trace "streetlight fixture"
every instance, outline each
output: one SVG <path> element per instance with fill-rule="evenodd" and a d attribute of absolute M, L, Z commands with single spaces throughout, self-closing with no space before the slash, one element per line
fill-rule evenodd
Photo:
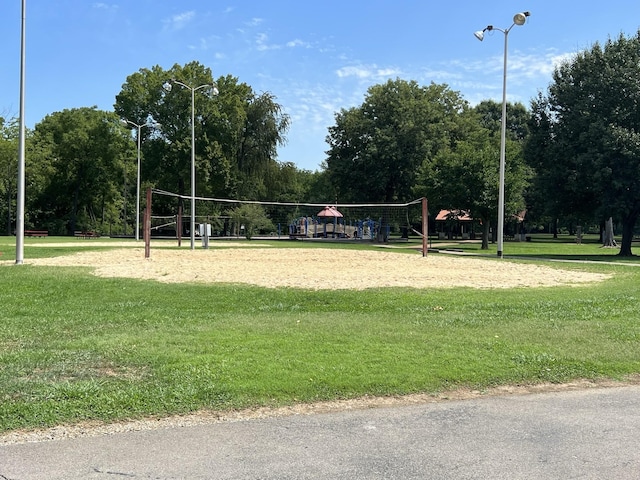
<path fill-rule="evenodd" d="M 195 92 L 204 88 L 211 88 L 211 94 L 215 96 L 219 93 L 215 85 L 211 84 L 204 84 L 196 87 L 188 85 L 174 79 L 172 79 L 164 84 L 163 87 L 167 92 L 171 92 L 172 88 L 172 84 L 176 84 L 191 91 L 191 198 L 190 233 L 190 247 L 192 251 L 195 247 L 195 201 L 196 197 L 195 176 Z"/>
<path fill-rule="evenodd" d="M 501 135 L 499 175 L 499 192 L 498 215 L 498 224 L 497 239 L 498 243 L 497 254 L 502 259 L 503 254 L 504 215 L 505 199 L 504 187 L 506 144 L 506 92 L 507 70 L 508 34 L 515 25 L 522 26 L 530 15 L 530 12 L 526 11 L 515 14 L 513 18 L 513 23 L 508 29 L 501 29 L 490 25 L 480 31 L 475 32 L 474 35 L 478 40 L 483 41 L 485 31 L 492 31 L 497 30 L 504 34 L 503 86 L 502 95 Z"/>
<path fill-rule="evenodd" d="M 140 189 L 141 167 L 141 129 L 144 127 L 155 127 L 160 124 L 147 122 L 143 124 L 138 124 L 129 120 L 121 119 L 121 123 L 125 125 L 130 125 L 137 128 L 137 178 L 136 201 L 136 223 L 135 240 L 139 242 L 140 218 Z"/>

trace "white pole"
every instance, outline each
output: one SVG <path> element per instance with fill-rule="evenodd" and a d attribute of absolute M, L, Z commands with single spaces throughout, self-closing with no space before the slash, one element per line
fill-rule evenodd
<path fill-rule="evenodd" d="M 26 0 L 22 0 L 21 46 L 20 85 L 19 124 L 18 176 L 17 183 L 17 202 L 16 225 L 16 264 L 19 265 L 23 264 L 24 258 L 24 230 L 25 208 L 25 104 L 25 50 Z"/>
<path fill-rule="evenodd" d="M 504 45 L 503 76 L 502 107 L 501 130 L 500 160 L 499 169 L 499 191 L 497 241 L 497 256 L 503 258 L 504 217 L 505 203 L 505 168 L 506 146 L 506 95 L 507 73 L 508 34 L 511 29 L 506 29 L 504 33 L 505 40 Z"/>
<path fill-rule="evenodd" d="M 195 92 L 200 89 L 213 86 L 209 84 L 204 84 L 197 87 L 191 86 L 173 79 L 170 82 L 177 84 L 191 91 L 191 204 L 190 227 L 190 246 L 191 250 L 195 250 L 195 213 L 196 207 L 195 156 Z M 171 83 L 167 82 L 168 87 L 164 87 L 169 92 Z M 214 85 L 214 94 L 217 94 L 217 90 Z"/>
<path fill-rule="evenodd" d="M 196 193 L 195 178 L 195 92 L 196 88 L 190 87 L 191 93 L 191 145 L 192 149 L 191 154 L 191 204 L 190 237 L 190 246 L 191 250 L 195 250 L 195 203 L 196 205 L 195 197 Z"/>
<path fill-rule="evenodd" d="M 501 136 L 500 153 L 499 176 L 499 189 L 498 212 L 497 235 L 497 254 L 501 259 L 503 255 L 504 223 L 505 199 L 505 173 L 506 141 L 506 99 L 507 67 L 508 35 L 511 29 L 516 25 L 522 25 L 526 22 L 526 18 L 530 16 L 530 12 L 526 11 L 514 15 L 513 24 L 508 28 L 504 30 L 490 25 L 481 31 L 474 33 L 475 37 L 482 42 L 485 31 L 490 31 L 497 30 L 503 33 L 505 38 L 504 43 L 503 68 L 502 110 L 501 119 Z"/>
<path fill-rule="evenodd" d="M 141 130 L 142 126 L 138 124 L 137 129 L 138 129 L 137 136 L 137 178 L 136 201 L 136 225 L 135 240 L 139 242 L 140 218 L 140 184 L 141 162 Z"/>

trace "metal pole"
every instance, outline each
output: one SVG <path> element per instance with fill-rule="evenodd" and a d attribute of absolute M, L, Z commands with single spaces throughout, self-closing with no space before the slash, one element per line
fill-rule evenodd
<path fill-rule="evenodd" d="M 144 222 L 144 230 L 143 235 L 145 246 L 145 258 L 150 258 L 150 248 L 151 226 L 151 218 L 152 192 L 151 188 L 148 187 L 146 197 L 146 205 L 143 222 Z"/>
<path fill-rule="evenodd" d="M 23 264 L 24 258 L 24 230 L 25 208 L 25 107 L 25 56 L 26 35 L 25 31 L 26 23 L 26 0 L 22 0 L 21 41 L 20 89 L 19 118 L 19 138 L 18 161 L 17 198 L 16 223 L 16 264 L 19 265 Z"/>
<path fill-rule="evenodd" d="M 197 87 L 191 86 L 176 80 L 171 80 L 172 83 L 175 83 L 191 91 L 191 203 L 190 236 L 191 250 L 195 249 L 195 221 L 196 199 L 195 164 L 195 91 L 206 87 L 210 87 L 210 84 L 204 84 Z M 217 94 L 217 89 L 214 88 L 214 93 Z M 170 88 L 164 87 L 169 91 L 170 91 Z"/>
<path fill-rule="evenodd" d="M 191 113 L 191 145 L 192 149 L 191 154 L 191 209 L 190 232 L 190 246 L 191 250 L 195 250 L 195 203 L 196 205 L 195 197 L 196 193 L 195 180 L 195 88 L 190 88 L 191 92 L 191 102 L 192 106 Z"/>
<path fill-rule="evenodd" d="M 423 257 L 427 257 L 428 247 L 428 215 L 427 198 L 423 196 L 422 201 L 422 243 Z"/>
<path fill-rule="evenodd" d="M 499 168 L 499 194 L 498 213 L 497 246 L 497 256 L 503 258 L 504 217 L 505 203 L 505 167 L 506 145 L 506 95 L 507 73 L 508 34 L 511 28 L 504 31 L 504 47 L 503 74 L 502 108 L 501 129 L 500 161 Z"/>
<path fill-rule="evenodd" d="M 140 185 L 141 163 L 141 130 L 142 126 L 138 124 L 137 147 L 137 178 L 136 201 L 136 225 L 135 240 L 139 242 L 140 218 Z"/>

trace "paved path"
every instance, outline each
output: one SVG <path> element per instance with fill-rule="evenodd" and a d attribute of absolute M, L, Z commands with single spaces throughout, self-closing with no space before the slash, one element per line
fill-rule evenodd
<path fill-rule="evenodd" d="M 440 479 L 634 479 L 640 479 L 640 385 L 623 387 L 474 399 L 421 405 L 273 418 L 36 443 L 0 446 L 0 480 L 59 479 L 156 479 L 279 479 Z"/>

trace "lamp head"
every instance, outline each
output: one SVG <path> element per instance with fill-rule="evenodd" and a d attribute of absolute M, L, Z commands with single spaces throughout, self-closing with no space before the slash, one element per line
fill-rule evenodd
<path fill-rule="evenodd" d="M 211 94 L 212 96 L 216 96 L 220 93 L 219 92 L 218 88 L 214 85 L 212 87 Z"/>
<path fill-rule="evenodd" d="M 514 15 L 513 21 L 515 25 L 519 25 L 519 26 L 523 25 L 526 21 L 526 17 L 530 16 L 530 12 L 526 11 L 525 12 L 521 12 Z"/>
<path fill-rule="evenodd" d="M 172 88 L 172 83 L 171 85 L 170 81 L 166 81 L 162 86 L 163 89 L 167 92 L 171 92 Z"/>
<path fill-rule="evenodd" d="M 491 25 L 490 25 L 483 29 L 484 30 L 474 32 L 474 36 L 480 41 L 483 41 L 484 37 L 484 32 L 487 31 L 492 31 L 494 27 Z"/>

